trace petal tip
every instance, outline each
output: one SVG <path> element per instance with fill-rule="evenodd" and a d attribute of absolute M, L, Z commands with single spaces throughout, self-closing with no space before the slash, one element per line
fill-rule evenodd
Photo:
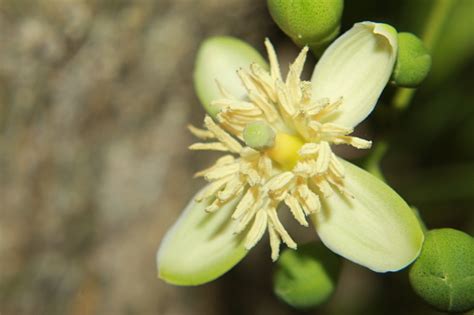
<path fill-rule="evenodd" d="M 419 255 L 423 244 L 424 236 L 420 223 L 413 211 L 399 195 L 386 184 L 367 172 L 345 161 L 341 160 L 345 167 L 347 174 L 346 182 L 347 188 L 356 198 L 348 204 L 341 194 L 335 193 L 333 198 L 322 200 L 325 209 L 329 210 L 314 218 L 316 230 L 322 242 L 333 251 L 344 257 L 373 271 L 382 273 L 398 271 L 410 265 Z"/>
<path fill-rule="evenodd" d="M 392 48 L 396 49 L 397 45 L 397 38 L 398 34 L 396 29 L 392 26 L 388 24 L 381 23 L 377 23 L 373 31 L 374 33 L 382 36 L 386 38 L 391 46 Z"/>

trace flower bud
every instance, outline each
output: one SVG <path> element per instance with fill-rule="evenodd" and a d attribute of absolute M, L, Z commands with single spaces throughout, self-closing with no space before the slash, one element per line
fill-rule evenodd
<path fill-rule="evenodd" d="M 413 88 L 419 86 L 429 73 L 431 66 L 431 57 L 427 49 L 424 45 L 421 39 L 414 35 L 415 34 L 401 32 L 403 33 L 398 33 L 398 46 L 399 44 L 397 60 L 392 75 L 392 79 L 395 84 L 399 86 Z"/>
<path fill-rule="evenodd" d="M 335 289 L 340 269 L 340 260 L 338 256 L 329 251 L 320 243 L 310 243 L 299 247 L 297 251 L 289 249 L 284 250 L 278 261 L 274 276 L 274 293 L 281 299 L 288 304 L 296 308 L 305 309 L 319 305 L 328 300 Z"/>
<path fill-rule="evenodd" d="M 295 0 L 291 1 L 283 0 L 268 0 L 267 3 L 270 13 L 276 23 L 297 45 L 302 46 L 306 45 L 310 47 L 314 53 L 321 54 L 324 48 L 338 35 L 340 26 L 340 21 L 343 9 L 343 0 Z"/>
<path fill-rule="evenodd" d="M 420 255 L 412 267 L 409 274 L 410 282 L 415 292 L 429 304 L 442 311 L 457 312 L 461 312 L 471 310 L 474 306 L 474 238 L 460 231 L 448 228 L 429 231 L 426 235 L 425 241 Z"/>

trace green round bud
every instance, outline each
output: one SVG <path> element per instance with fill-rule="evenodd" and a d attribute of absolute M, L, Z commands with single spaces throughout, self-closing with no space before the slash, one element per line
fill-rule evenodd
<path fill-rule="evenodd" d="M 315 52 L 320 53 L 323 48 L 339 34 L 340 22 L 344 5 L 343 0 L 295 0 L 291 1 L 285 0 L 268 0 L 267 3 L 271 16 L 276 23 L 297 45 L 302 46 L 307 45 Z"/>
<path fill-rule="evenodd" d="M 420 255 L 411 268 L 409 274 L 410 282 L 415 292 L 429 304 L 442 311 L 455 312 L 461 312 L 470 310 L 474 308 L 474 238 L 460 231 L 448 228 L 429 231 L 426 235 L 424 244 Z"/>
<path fill-rule="evenodd" d="M 335 288 L 339 276 L 340 266 L 340 258 L 325 247 L 320 243 L 310 243 L 298 247 L 298 250 L 285 249 L 277 262 L 276 269 L 274 275 L 274 293 L 281 299 L 288 304 L 296 308 L 305 309 L 317 306 L 328 300 Z"/>
<path fill-rule="evenodd" d="M 397 59 L 392 75 L 392 79 L 395 84 L 399 86 L 413 88 L 419 86 L 429 73 L 431 66 L 431 57 L 427 49 L 424 45 L 421 39 L 414 35 L 415 34 L 401 32 L 403 33 L 398 33 L 398 46 L 399 44 Z"/>
<path fill-rule="evenodd" d="M 259 122 L 254 122 L 247 125 L 246 126 L 243 131 L 243 137 L 246 145 L 252 148 L 259 150 L 269 148 L 273 146 L 275 139 L 275 133 L 269 125 L 261 121 L 257 121 Z"/>

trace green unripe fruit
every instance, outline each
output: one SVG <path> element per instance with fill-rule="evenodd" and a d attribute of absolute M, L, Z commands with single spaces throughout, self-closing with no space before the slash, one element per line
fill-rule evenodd
<path fill-rule="evenodd" d="M 311 243 L 299 246 L 297 251 L 288 249 L 284 250 L 277 262 L 276 270 L 274 274 L 274 293 L 281 299 L 288 304 L 296 308 L 305 309 L 319 305 L 328 300 L 335 289 L 340 269 L 340 258 L 336 255 L 328 250 L 320 243 Z"/>
<path fill-rule="evenodd" d="M 246 145 L 257 150 L 265 149 L 272 147 L 275 141 L 275 133 L 271 127 L 264 122 L 258 121 L 249 124 L 244 128 L 243 133 L 243 137 Z"/>
<path fill-rule="evenodd" d="M 308 45 L 314 52 L 321 53 L 324 48 L 339 34 L 340 22 L 344 4 L 342 0 L 295 0 L 291 1 L 285 0 L 268 0 L 267 3 L 271 16 L 276 23 L 297 45 L 301 46 Z"/>
<path fill-rule="evenodd" d="M 398 33 L 398 46 L 399 44 L 397 59 L 392 76 L 392 80 L 397 86 L 413 88 L 419 86 L 429 73 L 431 66 L 431 57 L 427 49 L 420 38 L 410 33 L 402 33 Z"/>
<path fill-rule="evenodd" d="M 454 312 L 461 312 L 470 310 L 474 308 L 474 238 L 460 231 L 448 228 L 429 231 L 426 235 L 425 240 L 420 256 L 411 268 L 409 274 L 410 282 L 415 292 L 428 303 L 438 309 L 443 311 Z"/>

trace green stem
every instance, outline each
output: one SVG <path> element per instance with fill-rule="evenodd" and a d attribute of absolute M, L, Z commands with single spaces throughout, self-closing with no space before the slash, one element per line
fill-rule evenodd
<path fill-rule="evenodd" d="M 427 49 L 431 52 L 440 35 L 444 24 L 449 13 L 455 1 L 451 0 L 435 0 L 428 18 L 423 30 L 422 39 Z M 393 98 L 392 104 L 395 109 L 400 112 L 406 110 L 412 99 L 416 90 L 412 88 L 398 88 L 398 89 Z"/>

